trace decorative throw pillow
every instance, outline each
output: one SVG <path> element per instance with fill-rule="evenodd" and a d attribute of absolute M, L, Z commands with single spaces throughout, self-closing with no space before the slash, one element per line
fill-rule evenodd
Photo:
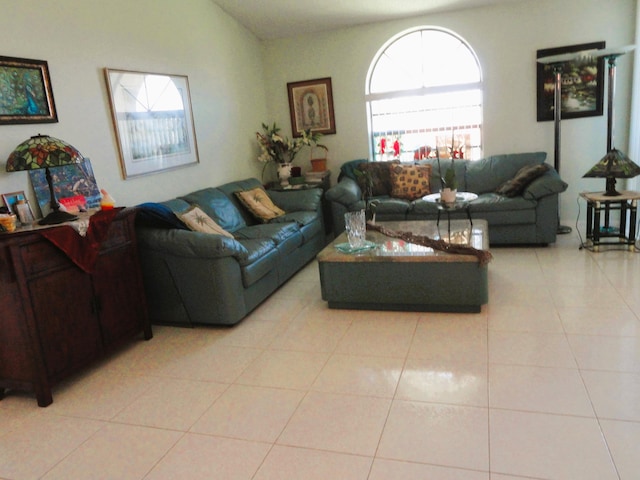
<path fill-rule="evenodd" d="M 390 173 L 389 169 L 391 165 L 400 164 L 396 161 L 384 161 L 380 162 L 370 162 L 360 163 L 356 168 L 366 175 L 357 175 L 357 182 L 364 193 L 367 186 L 367 181 L 366 177 L 367 175 L 371 178 L 372 190 L 371 195 L 376 196 L 389 195 L 391 191 L 391 186 Z"/>
<path fill-rule="evenodd" d="M 413 200 L 420 198 L 431 193 L 430 185 L 431 165 L 393 165 L 390 169 L 390 173 L 392 188 L 391 193 L 391 197 Z"/>
<path fill-rule="evenodd" d="M 279 217 L 285 214 L 286 212 L 275 205 L 264 189 L 260 187 L 256 187 L 250 190 L 234 192 L 236 195 L 240 202 L 250 211 L 252 215 L 263 222 L 267 222 L 272 219 Z"/>
<path fill-rule="evenodd" d="M 222 235 L 230 238 L 234 238 L 232 234 L 222 228 L 204 212 L 198 206 L 194 205 L 184 212 L 178 215 L 178 216 L 191 230 L 205 233 Z"/>
<path fill-rule="evenodd" d="M 508 180 L 496 189 L 496 193 L 504 195 L 508 197 L 514 197 L 519 195 L 523 192 L 527 185 L 537 178 L 541 176 L 549 170 L 550 166 L 545 163 L 537 164 L 527 165 L 521 168 L 512 179 Z"/>

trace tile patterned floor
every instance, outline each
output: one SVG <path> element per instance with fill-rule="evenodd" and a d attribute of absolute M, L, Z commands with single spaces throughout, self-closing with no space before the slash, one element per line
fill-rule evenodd
<path fill-rule="evenodd" d="M 597 254 L 579 249 L 576 233 L 559 237 L 558 243 L 547 248 L 496 248 L 489 268 L 490 302 L 478 315 L 329 310 L 321 300 L 316 263 L 309 265 L 235 328 L 154 328 L 154 340 L 136 342 L 54 389 L 54 404 L 42 410 L 28 394 L 12 394 L 0 402 L 0 479 L 114 479 L 395 480 L 638 479 L 640 466 L 640 254 L 609 250 Z"/>

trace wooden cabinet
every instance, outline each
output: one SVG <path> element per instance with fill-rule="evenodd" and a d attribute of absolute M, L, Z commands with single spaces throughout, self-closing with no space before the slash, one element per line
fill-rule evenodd
<path fill-rule="evenodd" d="M 153 337 L 147 312 L 135 238 L 135 209 L 123 209 L 110 224 L 106 238 L 102 241 L 97 259 L 91 273 L 87 273 L 71 261 L 65 253 L 45 238 L 36 230 L 0 235 L 0 399 L 6 389 L 31 390 L 35 392 L 38 404 L 44 407 L 52 402 L 51 388 L 56 383 L 107 353 L 120 344 L 140 334 L 147 340 Z"/>

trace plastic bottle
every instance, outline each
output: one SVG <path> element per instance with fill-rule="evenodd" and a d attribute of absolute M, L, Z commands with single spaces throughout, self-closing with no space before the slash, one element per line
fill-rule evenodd
<path fill-rule="evenodd" d="M 16 211 L 21 224 L 23 225 L 27 225 L 33 222 L 34 219 L 29 206 L 24 199 L 22 199 L 17 201 L 16 206 Z"/>
<path fill-rule="evenodd" d="M 102 210 L 109 210 L 114 208 L 115 206 L 115 201 L 106 190 L 102 189 L 101 190 L 102 197 L 101 199 L 100 206 Z"/>

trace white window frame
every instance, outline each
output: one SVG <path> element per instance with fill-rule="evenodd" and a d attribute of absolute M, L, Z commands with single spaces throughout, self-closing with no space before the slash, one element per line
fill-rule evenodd
<path fill-rule="evenodd" d="M 419 97 L 460 92 L 476 92 L 479 96 L 477 103 L 479 110 L 477 121 L 474 125 L 457 125 L 453 126 L 443 121 L 442 127 L 434 128 L 429 128 L 427 134 L 444 138 L 447 134 L 451 135 L 455 129 L 474 128 L 478 130 L 474 135 L 475 139 L 471 142 L 476 145 L 470 145 L 465 158 L 472 160 L 478 159 L 482 157 L 483 107 L 483 85 L 481 65 L 475 52 L 467 41 L 453 31 L 438 26 L 419 26 L 399 33 L 387 41 L 376 54 L 369 68 L 366 80 L 365 97 L 367 112 L 370 156 L 372 160 L 384 160 L 392 157 L 380 158 L 373 129 L 374 125 L 372 102 L 408 97 Z M 371 85 L 381 58 L 394 43 L 407 36 L 423 31 L 436 32 L 451 36 L 469 51 L 477 67 L 478 81 L 434 86 L 424 86 L 420 88 L 391 90 L 391 91 L 371 93 Z M 453 142 L 449 141 L 444 145 L 439 141 L 431 147 L 439 147 L 440 154 L 447 156 L 447 147 Z M 402 161 L 414 161 L 413 149 L 400 156 Z M 424 57 L 420 55 L 423 71 L 427 70 L 424 64 Z M 391 150 L 393 146 L 389 145 L 386 150 Z"/>

